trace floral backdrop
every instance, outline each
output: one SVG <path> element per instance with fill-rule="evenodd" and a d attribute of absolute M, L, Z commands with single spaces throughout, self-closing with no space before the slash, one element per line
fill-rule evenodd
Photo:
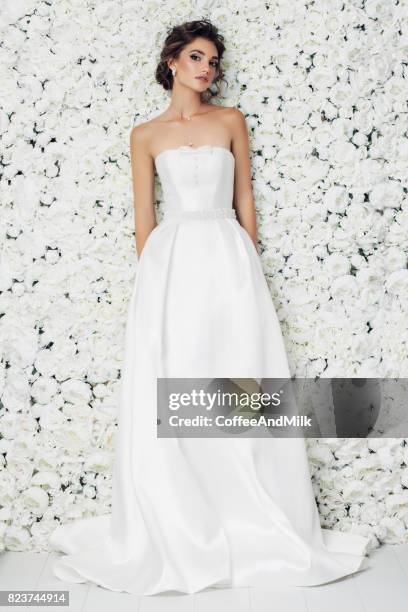
<path fill-rule="evenodd" d="M 165 109 L 169 96 L 154 80 L 154 71 L 167 28 L 187 20 L 209 17 L 225 34 L 227 49 L 224 62 L 228 83 L 215 103 L 239 107 L 246 116 L 250 139 L 261 260 L 287 345 L 291 367 L 295 376 L 391 378 L 407 376 L 408 221 L 407 188 L 408 159 L 406 82 L 408 45 L 407 2 L 399 0 L 267 0 L 209 2 L 112 0 L 4 0 L 0 13 L 1 97 L 1 209 L 0 334 L 2 353 L 0 384 L 0 550 L 46 550 L 49 535 L 59 521 L 110 512 L 112 456 L 123 353 L 126 312 L 137 267 L 130 168 L 129 137 L 132 126 Z M 373 544 L 408 541 L 408 447 L 404 438 L 322 439 L 307 440 L 313 483 L 323 525 L 370 535 Z M 160 219 L 160 188 L 157 184 L 157 214 Z"/>

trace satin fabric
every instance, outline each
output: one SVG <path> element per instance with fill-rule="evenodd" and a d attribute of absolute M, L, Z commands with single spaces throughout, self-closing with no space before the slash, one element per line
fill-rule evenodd
<path fill-rule="evenodd" d="M 65 553 L 54 563 L 53 571 L 60 580 L 78 582 L 89 580 L 111 590 L 146 595 L 172 590 L 191 594 L 207 587 L 233 587 L 267 585 L 318 585 L 366 568 L 368 539 L 360 535 L 321 528 L 314 496 L 304 440 L 300 438 L 167 438 L 156 438 L 156 377 L 214 377 L 237 378 L 291 377 L 282 334 L 257 251 L 248 234 L 235 218 L 212 218 L 212 209 L 232 209 L 235 160 L 231 152 L 222 147 L 207 145 L 199 148 L 181 147 L 164 151 L 155 159 L 164 194 L 164 218 L 151 232 L 140 255 L 128 312 L 113 474 L 112 514 L 82 519 L 57 527 L 50 537 L 50 546 Z M 190 211 L 205 211 L 199 219 L 191 219 Z"/>

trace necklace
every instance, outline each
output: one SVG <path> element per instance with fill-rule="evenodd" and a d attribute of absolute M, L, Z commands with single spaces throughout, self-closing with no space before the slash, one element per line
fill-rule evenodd
<path fill-rule="evenodd" d="M 181 112 L 180 113 L 180 119 L 182 120 L 184 119 L 188 121 L 191 121 L 192 116 L 193 116 L 197 113 L 192 113 L 194 114 L 190 115 L 183 116 Z M 193 141 L 191 137 L 189 135 L 188 140 L 188 145 L 186 146 L 193 146 Z M 191 136 L 191 131 L 190 134 Z"/>
<path fill-rule="evenodd" d="M 188 146 L 193 146 L 193 143 L 191 139 L 190 139 L 188 143 Z M 188 116 L 184 118 L 188 121 L 191 121 L 191 116 Z"/>

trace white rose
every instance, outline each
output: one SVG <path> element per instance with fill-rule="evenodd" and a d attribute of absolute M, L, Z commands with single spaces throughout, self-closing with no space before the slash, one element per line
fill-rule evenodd
<path fill-rule="evenodd" d="M 386 497 L 385 500 L 385 506 L 387 510 L 387 516 L 394 515 L 399 511 L 400 507 L 407 507 L 408 503 L 408 491 L 405 490 L 400 493 L 395 493 Z"/>
<path fill-rule="evenodd" d="M 366 500 L 361 507 L 361 511 L 360 518 L 362 522 L 367 523 L 374 525 L 378 524 L 384 516 L 385 512 L 385 508 L 383 503 L 375 502 Z"/>
<path fill-rule="evenodd" d="M 391 544 L 395 543 L 400 543 L 406 535 L 406 528 L 403 522 L 398 517 L 394 516 L 386 516 L 381 519 L 379 526 L 386 529 L 386 539 L 387 543 Z"/>
<path fill-rule="evenodd" d="M 346 209 L 348 201 L 348 197 L 347 192 L 345 188 L 340 186 L 333 186 L 327 190 L 323 198 L 323 202 L 327 210 L 334 212 L 344 212 Z"/>
<path fill-rule="evenodd" d="M 348 258 L 344 256 L 339 253 L 332 253 L 326 257 L 323 265 L 328 273 L 330 273 L 333 277 L 337 276 L 342 276 L 348 274 L 350 267 L 350 263 Z"/>
<path fill-rule="evenodd" d="M 359 481 L 351 481 L 353 482 L 346 483 L 344 487 L 342 492 L 344 501 L 352 501 L 361 499 L 365 490 L 364 485 Z"/>
<path fill-rule="evenodd" d="M 44 490 L 39 487 L 32 486 L 22 492 L 23 499 L 25 504 L 31 511 L 34 515 L 38 516 L 42 516 L 44 512 L 48 505 L 48 494 Z"/>
<path fill-rule="evenodd" d="M 385 284 L 387 292 L 391 294 L 399 296 L 405 299 L 408 295 L 408 272 L 407 268 L 402 270 L 398 270 L 389 275 L 387 279 Z"/>
<path fill-rule="evenodd" d="M 47 378 L 41 375 L 32 385 L 31 390 L 31 394 L 34 399 L 39 403 L 49 403 L 58 390 L 58 383 L 55 379 L 51 378 Z"/>
<path fill-rule="evenodd" d="M 47 472 L 37 472 L 33 477 L 31 481 L 31 485 L 39 485 L 45 488 L 45 490 L 52 489 L 56 490 L 60 488 L 61 480 L 58 474 L 54 472 Z"/>
<path fill-rule="evenodd" d="M 383 209 L 387 207 L 396 208 L 402 204 L 404 196 L 402 185 L 395 181 L 389 181 L 376 184 L 370 194 L 370 204 L 377 209 Z"/>
<path fill-rule="evenodd" d="M 74 422 L 67 422 L 63 429 L 59 431 L 57 430 L 55 435 L 55 439 L 59 446 L 65 449 L 67 453 L 73 452 L 76 453 L 82 450 L 87 450 L 89 446 L 91 438 L 91 428 L 90 423 L 86 428 L 82 421 L 78 422 Z"/>
<path fill-rule="evenodd" d="M 384 256 L 384 262 L 386 267 L 388 271 L 397 271 L 402 269 L 406 269 L 407 261 L 407 255 L 403 252 L 402 248 L 391 246 L 385 251 Z"/>
<path fill-rule="evenodd" d="M 368 17 L 378 20 L 380 22 L 387 22 L 392 19 L 393 13 L 393 5 L 384 4 L 381 0 L 367 0 L 365 3 L 364 10 Z"/>
<path fill-rule="evenodd" d="M 0 506 L 4 506 L 6 508 L 12 504 L 13 500 L 17 493 L 16 483 L 13 478 L 12 474 L 4 472 L 0 472 Z"/>
<path fill-rule="evenodd" d="M 358 296 L 359 290 L 358 284 L 354 276 L 350 275 L 345 275 L 334 279 L 334 280 L 331 286 L 331 293 L 336 299 L 340 299 L 344 301 L 349 300 L 354 297 Z"/>
<path fill-rule="evenodd" d="M 21 551 L 27 550 L 27 547 L 30 540 L 30 534 L 28 530 L 23 528 L 14 525 L 7 528 L 4 538 L 5 545 L 6 549 L 10 550 Z"/>
<path fill-rule="evenodd" d="M 108 471 L 111 467 L 113 458 L 111 453 L 104 451 L 101 450 L 94 452 L 86 458 L 85 463 L 84 470 L 91 470 L 99 473 Z"/>
<path fill-rule="evenodd" d="M 83 495 L 88 498 L 95 498 L 96 496 L 96 488 L 92 486 L 88 485 L 85 485 L 83 488 Z"/>
<path fill-rule="evenodd" d="M 33 363 L 36 350 L 36 343 L 34 330 L 23 326 L 22 320 L 18 321 L 18 315 L 8 313 L 3 319 L 3 324 L 7 330 L 4 339 L 2 340 L 3 350 L 3 354 L 13 366 L 22 369 Z"/>
<path fill-rule="evenodd" d="M 62 396 L 64 397 L 65 401 L 73 403 L 86 403 L 90 401 L 92 394 L 90 386 L 86 383 L 81 380 L 67 380 L 69 381 L 62 382 L 60 387 Z"/>
<path fill-rule="evenodd" d="M 325 445 L 319 444 L 315 444 L 308 451 L 308 457 L 311 462 L 319 465 L 323 465 L 327 467 L 335 462 L 333 455 L 329 448 Z M 326 479 L 329 473 L 327 471 L 325 474 Z"/>

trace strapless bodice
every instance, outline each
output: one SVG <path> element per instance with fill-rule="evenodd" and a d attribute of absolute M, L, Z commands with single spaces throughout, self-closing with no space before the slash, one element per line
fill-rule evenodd
<path fill-rule="evenodd" d="M 160 179 L 163 193 L 163 204 L 162 209 L 166 217 L 170 217 L 174 214 L 195 215 L 200 215 L 200 211 L 205 214 L 207 210 L 211 216 L 231 216 L 233 203 L 234 178 L 235 160 L 231 151 L 224 147 L 209 145 L 194 148 L 186 145 L 176 148 L 163 150 L 155 159 L 156 169 Z"/>

